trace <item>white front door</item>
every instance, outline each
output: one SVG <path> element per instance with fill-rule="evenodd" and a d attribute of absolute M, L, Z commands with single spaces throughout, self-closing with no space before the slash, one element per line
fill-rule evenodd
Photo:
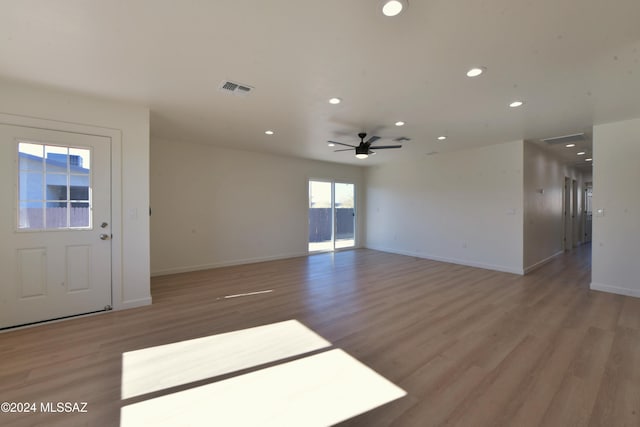
<path fill-rule="evenodd" d="M 0 329 L 81 314 L 104 310 L 111 306 L 111 140 L 107 137 L 0 124 L 0 190 L 4 200 L 0 208 Z"/>

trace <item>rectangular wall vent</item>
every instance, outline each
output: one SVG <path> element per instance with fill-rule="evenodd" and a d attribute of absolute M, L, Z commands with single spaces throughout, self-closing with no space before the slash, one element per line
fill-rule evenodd
<path fill-rule="evenodd" d="M 227 80 L 223 80 L 218 88 L 218 89 L 223 92 L 227 93 L 231 93 L 238 96 L 245 96 L 251 92 L 254 88 L 248 85 L 235 82 Z"/>
<path fill-rule="evenodd" d="M 572 143 L 580 142 L 585 140 L 584 133 L 577 133 L 579 134 L 574 134 L 556 137 L 547 138 L 541 140 L 549 144 L 553 145 L 557 144 L 561 144 Z"/>

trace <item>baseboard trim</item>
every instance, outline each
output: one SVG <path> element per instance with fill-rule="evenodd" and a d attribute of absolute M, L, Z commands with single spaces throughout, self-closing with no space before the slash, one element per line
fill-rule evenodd
<path fill-rule="evenodd" d="M 564 252 L 565 251 L 561 250 L 556 253 L 524 269 L 524 273 L 525 275 L 539 268 L 548 263 L 556 257 L 563 254 Z"/>
<path fill-rule="evenodd" d="M 624 288 L 607 285 L 593 282 L 591 282 L 590 286 L 591 290 L 606 292 L 621 295 L 633 297 L 640 298 L 640 290 L 634 289 Z"/>
<path fill-rule="evenodd" d="M 430 254 L 418 253 L 414 252 L 374 246 L 366 246 L 366 248 L 379 251 L 409 256 L 436 261 L 455 264 L 484 269 L 520 275 L 524 275 L 524 271 L 522 270 L 512 268 L 505 266 L 495 265 L 460 259 L 442 257 Z"/>
<path fill-rule="evenodd" d="M 218 268 L 231 266 L 248 264 L 292 258 L 300 257 L 309 255 L 308 251 L 299 253 L 281 254 L 273 256 L 259 257 L 219 262 L 214 263 L 172 268 L 159 270 L 151 272 L 151 277 L 163 276 L 166 275 L 184 273 Z"/>
<path fill-rule="evenodd" d="M 152 296 L 138 299 L 124 301 L 116 305 L 114 303 L 114 310 L 122 310 L 140 307 L 150 305 L 152 304 Z"/>

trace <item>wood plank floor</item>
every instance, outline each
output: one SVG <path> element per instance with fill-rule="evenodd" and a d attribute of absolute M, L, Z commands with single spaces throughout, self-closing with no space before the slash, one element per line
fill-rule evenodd
<path fill-rule="evenodd" d="M 287 320 L 296 319 L 408 392 L 408 396 L 344 422 L 344 426 L 640 426 L 640 299 L 590 291 L 590 249 L 587 245 L 560 257 L 525 277 L 363 249 L 154 278 L 152 282 L 153 306 L 104 314 L 0 334 L 0 402 L 88 402 L 86 414 L 0 414 L 0 426 L 73 426 L 78 425 L 119 426 L 121 407 L 137 400 L 120 400 L 123 352 Z M 263 290 L 273 292 L 231 299 L 223 296 Z M 216 425 L 213 413 L 210 425 Z"/>

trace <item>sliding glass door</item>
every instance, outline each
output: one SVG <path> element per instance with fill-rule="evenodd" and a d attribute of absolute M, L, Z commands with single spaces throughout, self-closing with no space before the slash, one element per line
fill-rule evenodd
<path fill-rule="evenodd" d="M 344 183 L 316 180 L 309 180 L 309 252 L 324 251 L 354 247 L 355 243 L 355 185 L 351 183 Z"/>
<path fill-rule="evenodd" d="M 334 248 L 337 249 L 352 247 L 355 245 L 355 188 L 354 184 L 348 183 L 334 183 L 334 206 L 335 228 Z"/>
<path fill-rule="evenodd" d="M 332 182 L 318 181 L 309 180 L 309 252 L 320 251 L 326 251 L 333 250 L 333 228 L 332 211 L 333 201 Z"/>

